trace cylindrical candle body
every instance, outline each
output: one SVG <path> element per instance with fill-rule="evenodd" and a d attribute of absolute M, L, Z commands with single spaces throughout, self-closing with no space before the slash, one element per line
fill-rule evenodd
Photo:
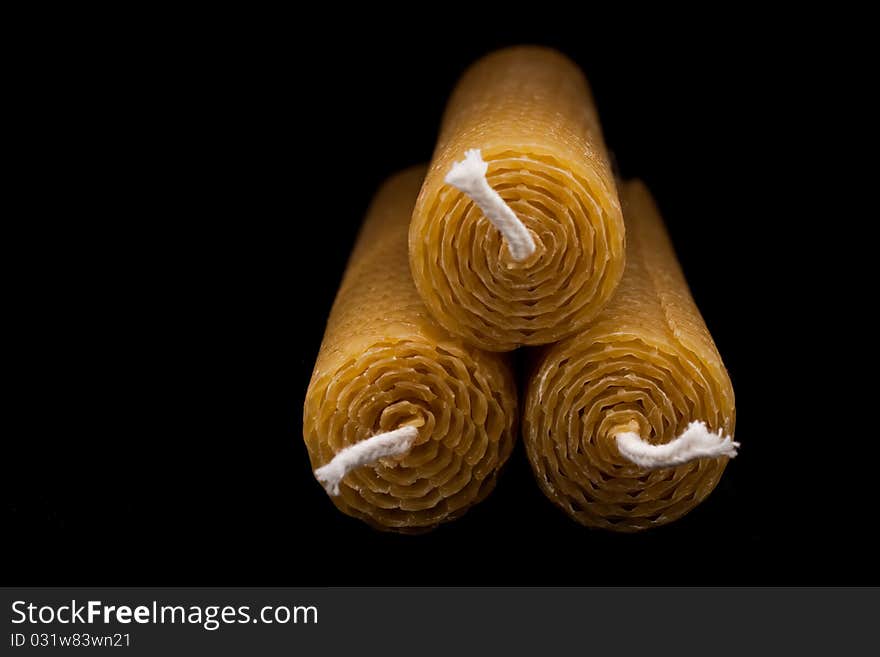
<path fill-rule="evenodd" d="M 558 52 L 539 47 L 518 47 L 492 53 L 472 66 L 460 80 L 447 106 L 435 152 L 413 214 L 409 238 L 411 270 L 420 294 L 440 325 L 485 349 L 503 352 L 524 345 L 548 344 L 583 329 L 608 301 L 623 272 L 625 252 L 624 228 L 617 192 L 594 103 L 585 78 L 576 65 Z M 461 160 L 468 149 L 479 149 L 488 165 L 487 180 L 532 234 L 537 249 L 526 260 L 514 261 L 501 235 L 468 196 L 443 181 L 454 162 Z"/>
<path fill-rule="evenodd" d="M 621 187 L 627 234 L 627 267 L 614 298 L 586 331 L 540 351 L 528 386 L 523 414 L 523 429 L 527 453 L 540 487 L 550 499 L 583 525 L 630 532 L 675 521 L 701 502 L 716 487 L 728 458 L 705 458 L 682 465 L 647 471 L 621 456 L 614 438 L 621 431 L 634 430 L 649 444 L 665 444 L 681 434 L 691 421 L 704 421 L 710 430 L 732 436 L 736 419 L 732 384 L 713 341 L 692 298 L 654 202 L 645 186 L 636 180 Z"/>
<path fill-rule="evenodd" d="M 418 435 L 409 453 L 351 471 L 342 481 L 339 495 L 332 498 L 338 508 L 377 527 L 402 531 L 425 529 L 456 517 L 491 492 L 499 469 L 512 451 L 518 414 L 516 389 L 509 361 L 504 355 L 483 352 L 450 335 L 432 320 L 413 286 L 407 258 L 407 232 L 413 205 L 426 169 L 419 166 L 396 175 L 384 184 L 374 199 L 354 249 L 334 304 L 306 397 L 304 412 L 304 437 L 314 469 L 326 464 L 342 449 L 376 434 L 407 426 L 418 427 Z"/>

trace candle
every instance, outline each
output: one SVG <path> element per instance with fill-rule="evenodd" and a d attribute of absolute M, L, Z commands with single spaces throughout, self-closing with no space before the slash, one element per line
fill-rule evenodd
<path fill-rule="evenodd" d="M 455 518 L 492 491 L 498 471 L 513 449 L 518 411 L 515 383 L 507 356 L 483 352 L 442 330 L 430 317 L 413 284 L 407 257 L 407 232 L 412 209 L 426 169 L 419 166 L 394 176 L 381 187 L 369 210 L 334 303 L 306 397 L 304 409 L 304 438 L 315 474 L 340 510 L 382 529 L 417 532 Z"/>
<path fill-rule="evenodd" d="M 541 350 L 528 386 L 523 414 L 524 440 L 532 467 L 543 493 L 583 525 L 621 531 L 634 531 L 668 523 L 680 517 L 704 500 L 717 484 L 730 457 L 735 455 L 738 445 L 732 442 L 735 420 L 734 393 L 722 360 L 691 296 L 660 217 L 648 190 L 638 181 L 622 187 L 627 234 L 627 268 L 613 300 L 584 332 Z"/>
<path fill-rule="evenodd" d="M 584 329 L 608 301 L 618 283 L 624 267 L 624 228 L 616 187 L 591 94 L 583 74 L 569 59 L 552 50 L 535 47 L 518 47 L 495 52 L 476 63 L 460 80 L 447 105 L 434 155 L 414 210 L 409 237 L 410 258 L 414 281 L 427 307 L 442 326 L 485 350 L 507 351 L 522 345 L 545 345 Z"/>

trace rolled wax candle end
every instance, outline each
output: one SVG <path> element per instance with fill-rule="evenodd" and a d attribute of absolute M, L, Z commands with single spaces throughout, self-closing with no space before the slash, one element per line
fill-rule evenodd
<path fill-rule="evenodd" d="M 622 276 L 625 260 L 625 231 L 616 184 L 589 85 L 578 65 L 560 53 L 543 47 L 519 46 L 490 53 L 472 65 L 455 86 L 445 110 L 432 160 L 411 216 L 409 231 L 409 256 L 414 283 L 431 316 L 446 330 L 475 346 L 495 353 L 554 343 L 585 330 L 609 301 Z"/>
<path fill-rule="evenodd" d="M 426 531 L 457 518 L 492 493 L 498 473 L 512 452 L 518 425 L 517 391 L 509 357 L 481 351 L 435 325 L 416 289 L 408 256 L 409 228 L 415 202 L 427 168 L 419 165 L 390 177 L 377 191 L 367 212 L 333 305 L 303 405 L 303 437 L 315 477 L 324 487 L 332 504 L 342 512 L 378 529 L 408 534 Z"/>
<path fill-rule="evenodd" d="M 523 437 L 530 464 L 545 495 L 575 520 L 585 526 L 623 532 L 635 532 L 674 522 L 702 503 L 717 485 L 730 459 L 736 456 L 739 445 L 733 441 L 736 413 L 732 384 L 717 349 L 693 299 L 661 217 L 649 190 L 640 181 L 621 185 L 626 225 L 626 271 L 611 301 L 584 331 L 544 348 L 539 355 L 528 387 L 523 415 Z"/>

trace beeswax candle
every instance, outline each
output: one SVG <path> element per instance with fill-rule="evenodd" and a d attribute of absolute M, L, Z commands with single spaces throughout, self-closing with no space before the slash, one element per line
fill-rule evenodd
<path fill-rule="evenodd" d="M 624 229 L 615 182 L 587 81 L 574 63 L 556 51 L 535 47 L 518 47 L 495 52 L 477 62 L 460 80 L 447 106 L 435 152 L 415 208 L 409 234 L 410 262 L 415 283 L 427 307 L 442 326 L 486 350 L 507 351 L 522 345 L 547 344 L 582 330 L 607 302 L 618 283 L 624 267 Z"/>
<path fill-rule="evenodd" d="M 524 439 L 530 461 L 540 487 L 550 499 L 583 525 L 631 532 L 674 521 L 699 504 L 714 489 L 737 445 L 731 441 L 735 422 L 734 394 L 729 378 L 712 339 L 691 296 L 650 193 L 640 181 L 622 187 L 628 244 L 626 272 L 612 301 L 585 331 L 540 351 L 527 391 L 523 419 Z"/>
<path fill-rule="evenodd" d="M 407 257 L 407 232 L 414 202 L 425 173 L 425 166 L 399 173 L 384 184 L 373 201 L 352 254 L 330 316 L 306 398 L 304 410 L 304 438 L 312 464 L 339 509 L 378 527 L 401 531 L 423 530 L 458 516 L 492 490 L 499 469 L 511 453 L 518 414 L 517 397 L 510 364 L 504 355 L 483 352 L 450 335 L 431 319 L 412 282 Z"/>

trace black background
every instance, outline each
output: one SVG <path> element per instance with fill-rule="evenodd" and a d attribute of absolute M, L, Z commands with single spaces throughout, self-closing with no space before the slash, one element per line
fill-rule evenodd
<path fill-rule="evenodd" d="M 795 84 L 806 74 L 818 85 L 824 74 L 808 49 L 775 53 L 760 26 L 724 33 L 717 18 L 692 31 L 618 16 L 601 31 L 594 25 L 484 25 L 468 30 L 442 14 L 402 27 L 345 15 L 346 31 L 293 18 L 284 21 L 205 17 L 146 30 L 124 20 L 108 31 L 41 33 L 12 60 L 18 83 L 16 134 L 27 142 L 16 176 L 30 199 L 11 249 L 26 260 L 10 279 L 27 339 L 13 349 L 27 364 L 10 401 L 24 417 L 6 464 L 6 584 L 192 585 L 861 583 L 878 579 L 865 558 L 874 549 L 858 524 L 847 524 L 832 473 L 846 468 L 818 449 L 826 430 L 827 382 L 815 382 L 813 326 L 796 318 L 810 299 L 813 267 L 792 257 L 811 218 L 793 206 L 789 140 L 799 118 L 790 111 Z M 391 172 L 430 158 L 445 100 L 464 66 L 495 47 L 523 42 L 556 46 L 581 64 L 593 88 L 608 143 L 621 176 L 644 178 L 659 202 L 690 285 L 735 384 L 741 451 L 708 501 L 672 526 L 632 537 L 589 531 L 571 522 L 540 494 L 519 446 L 490 498 L 461 519 L 426 536 L 380 534 L 337 512 L 311 474 L 301 435 L 301 408 L 326 318 L 358 227 L 374 190 Z"/>

